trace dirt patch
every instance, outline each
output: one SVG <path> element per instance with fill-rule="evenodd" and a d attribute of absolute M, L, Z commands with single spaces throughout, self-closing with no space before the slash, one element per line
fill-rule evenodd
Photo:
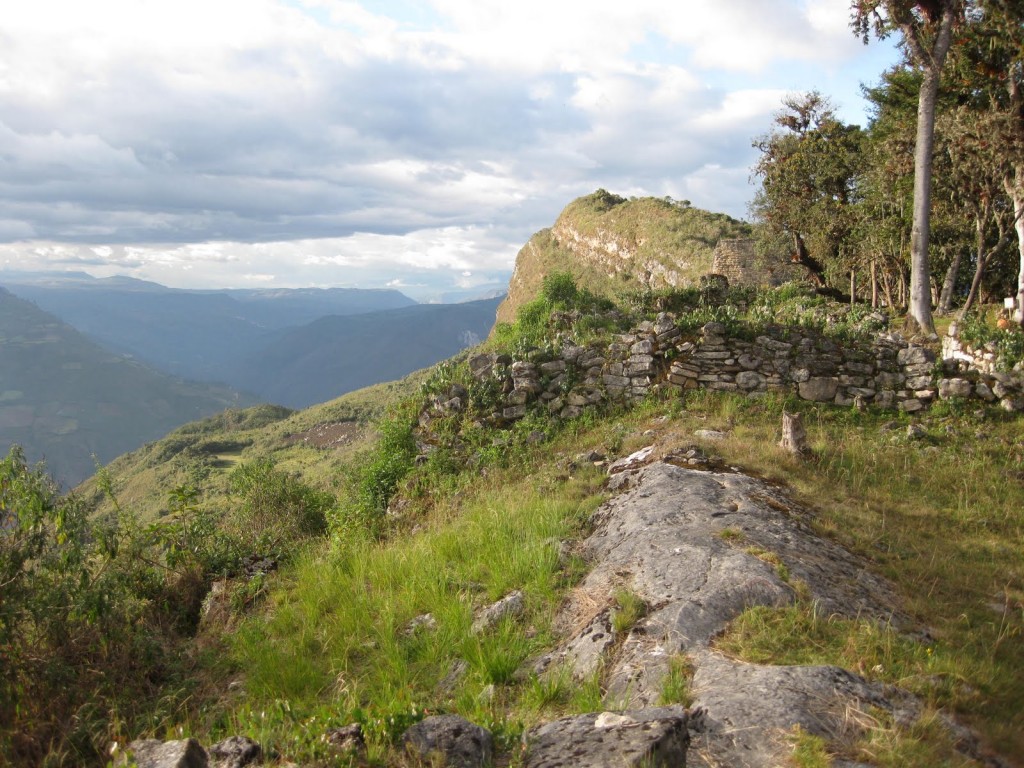
<path fill-rule="evenodd" d="M 341 448 L 353 442 L 359 435 L 361 430 L 358 424 L 352 421 L 344 421 L 319 424 L 306 431 L 285 436 L 284 442 L 288 445 L 299 443 L 315 448 L 330 449 Z"/>

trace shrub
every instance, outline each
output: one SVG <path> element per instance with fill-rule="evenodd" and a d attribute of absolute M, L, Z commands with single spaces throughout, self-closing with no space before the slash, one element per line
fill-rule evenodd
<path fill-rule="evenodd" d="M 0 694 L 0 763 L 35 764 L 44 760 L 77 765 L 96 762 L 112 727 L 110 711 L 119 710 L 122 720 L 131 720 L 143 701 L 152 700 L 157 686 L 166 681 L 165 664 L 169 651 L 150 602 L 167 577 L 159 561 L 160 546 L 124 516 L 100 522 L 91 521 L 83 504 L 73 496 L 61 497 L 42 467 L 30 467 L 17 445 L 0 462 Z"/>
<path fill-rule="evenodd" d="M 348 480 L 348 493 L 345 501 L 331 522 L 332 532 L 336 535 L 352 532 L 354 528 L 378 537 L 383 531 L 383 518 L 387 511 L 389 503 L 413 465 L 417 452 L 417 446 L 413 431 L 412 419 L 399 408 L 393 417 L 382 421 L 377 425 L 380 436 L 375 446 L 354 462 L 355 470 Z"/>
<path fill-rule="evenodd" d="M 235 468 L 229 476 L 231 494 L 241 497 L 241 504 L 231 512 L 226 522 L 227 530 L 259 554 L 285 560 L 297 541 L 324 534 L 327 529 L 327 513 L 335 506 L 335 499 L 331 494 L 314 489 L 294 476 L 276 469 L 268 458 L 242 464 Z"/>
<path fill-rule="evenodd" d="M 989 346 L 996 354 L 997 365 L 1003 370 L 1009 370 L 1024 361 L 1024 330 L 1015 325 L 1005 330 L 989 325 L 985 316 L 979 313 L 971 313 L 959 323 L 959 339 L 977 350 Z"/>

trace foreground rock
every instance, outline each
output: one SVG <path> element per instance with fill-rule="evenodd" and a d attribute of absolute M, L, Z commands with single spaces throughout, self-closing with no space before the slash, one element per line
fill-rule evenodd
<path fill-rule="evenodd" d="M 761 666 L 726 658 L 712 648 L 713 640 L 743 611 L 753 606 L 785 606 L 800 598 L 814 600 L 823 615 L 870 618 L 900 626 L 905 622 L 890 584 L 872 574 L 851 553 L 813 533 L 806 513 L 769 484 L 741 474 L 687 469 L 656 459 L 648 450 L 641 461 L 627 462 L 631 482 L 618 484 L 626 490 L 595 511 L 594 530 L 583 546 L 594 567 L 559 615 L 564 644 L 537 662 L 533 670 L 540 675 L 566 669 L 581 681 L 600 673 L 608 686 L 608 699 L 635 710 L 656 707 L 673 664 L 684 658 L 692 670 L 689 766 L 771 766 L 784 764 L 789 751 L 784 733 L 797 727 L 837 744 L 857 738 L 861 721 L 850 713 L 883 711 L 898 723 L 913 723 L 921 708 L 910 694 L 832 666 Z M 614 594 L 631 591 L 647 605 L 646 617 L 619 633 L 613 623 Z"/>
<path fill-rule="evenodd" d="M 451 768 L 483 768 L 491 763 L 493 755 L 493 737 L 489 731 L 456 715 L 429 716 L 408 729 L 402 736 L 402 742 L 407 751 L 431 765 L 437 764 Z"/>
<path fill-rule="evenodd" d="M 534 728 L 524 736 L 526 749 L 524 768 L 568 768 L 576 766 L 589 766 L 593 768 L 630 768 L 634 766 L 652 768 L 686 765 L 689 736 L 687 729 L 688 715 L 684 707 L 662 707 L 636 711 L 595 713 L 565 718 Z"/>
<path fill-rule="evenodd" d="M 119 761 L 119 765 L 136 765 L 140 768 L 208 768 L 209 759 L 206 751 L 197 740 L 191 738 L 164 742 L 154 739 L 136 740 L 129 744 L 126 757 Z M 132 762 L 128 762 L 128 756 Z"/>
<path fill-rule="evenodd" d="M 242 768 L 260 763 L 262 759 L 262 750 L 260 744 L 247 737 L 233 736 L 218 742 L 207 750 L 194 738 L 162 742 L 155 739 L 144 739 L 131 742 L 127 747 L 126 754 L 118 761 L 118 765 L 133 765 L 139 768 Z"/>

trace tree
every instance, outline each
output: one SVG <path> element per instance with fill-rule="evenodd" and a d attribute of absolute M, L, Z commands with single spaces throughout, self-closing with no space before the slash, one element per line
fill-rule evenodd
<path fill-rule="evenodd" d="M 775 119 L 778 129 L 755 140 L 754 145 L 763 154 L 754 169 L 762 184 L 753 204 L 754 213 L 766 224 L 770 233 L 784 234 L 792 240 L 794 261 L 808 268 L 811 278 L 821 287 L 826 286 L 826 275 L 845 272 L 850 266 L 852 256 L 853 204 L 856 193 L 856 173 L 860 163 L 861 132 L 858 126 L 846 125 L 837 119 L 827 99 L 816 91 L 804 95 L 788 97 Z"/>
<path fill-rule="evenodd" d="M 992 142 L 994 164 L 1001 169 L 1003 187 L 1013 203 L 1013 226 L 1017 236 L 1018 259 L 1015 320 L 1024 325 L 1024 3 L 1019 0 L 976 0 L 971 16 L 971 24 L 963 44 L 957 46 L 954 62 L 960 88 L 970 93 L 988 109 L 990 128 L 988 135 Z"/>
<path fill-rule="evenodd" d="M 951 195 L 962 216 L 971 220 L 974 232 L 974 251 L 975 271 L 969 292 L 961 311 L 961 318 L 969 311 L 978 297 L 982 282 L 994 257 L 1011 238 L 1015 221 L 1004 188 L 1004 180 L 1010 172 L 1002 144 L 992 139 L 1003 133 L 1001 116 L 987 109 L 979 109 L 964 105 L 943 115 L 940 121 L 940 128 L 945 137 L 946 152 L 949 159 L 949 176 Z"/>
<path fill-rule="evenodd" d="M 914 202 L 911 241 L 911 260 L 910 317 L 922 333 L 934 334 L 934 323 L 932 318 L 929 251 L 932 159 L 936 104 L 943 66 L 952 42 L 953 27 L 963 18 L 966 0 L 853 0 L 853 27 L 866 43 L 871 33 L 882 39 L 897 29 L 900 33 L 905 51 L 922 76 L 919 94 L 914 164 Z"/>

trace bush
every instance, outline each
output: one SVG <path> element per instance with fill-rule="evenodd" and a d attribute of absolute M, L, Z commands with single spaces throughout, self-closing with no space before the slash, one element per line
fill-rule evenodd
<path fill-rule="evenodd" d="M 355 470 L 348 480 L 348 495 L 339 512 L 332 520 L 332 532 L 336 535 L 353 532 L 353 528 L 376 537 L 383 533 L 383 520 L 391 500 L 397 491 L 400 484 L 412 467 L 417 453 L 417 447 L 412 428 L 412 420 L 399 409 L 398 415 L 378 423 L 380 437 L 376 445 L 355 462 Z"/>
<path fill-rule="evenodd" d="M 984 314 L 972 312 L 959 323 L 959 339 L 977 350 L 989 346 L 996 355 L 997 364 L 1001 370 L 1009 370 L 1024 362 L 1024 330 L 1014 324 L 1005 330 L 989 325 Z"/>
<path fill-rule="evenodd" d="M 241 497 L 241 505 L 233 510 L 226 522 L 227 530 L 249 547 L 254 548 L 252 553 L 286 560 L 298 541 L 325 534 L 327 527 L 327 515 L 335 505 L 335 499 L 331 494 L 314 489 L 294 476 L 276 469 L 269 458 L 238 465 L 229 476 L 230 492 Z"/>
<path fill-rule="evenodd" d="M 607 328 L 614 323 L 604 317 L 615 307 L 614 303 L 585 289 L 580 289 L 570 272 L 554 272 L 544 277 L 541 291 L 538 297 L 520 307 L 514 324 L 501 323 L 496 326 L 494 333 L 498 346 L 523 357 L 530 347 L 541 347 L 551 342 L 558 331 L 574 331 L 578 333 L 590 333 Z"/>
<path fill-rule="evenodd" d="M 125 516 L 101 522 L 90 521 L 84 505 L 74 496 L 61 497 L 41 467 L 30 467 L 16 445 L 0 463 L 0 701 L 0 763 L 32 765 L 44 761 L 78 765 L 97 762 L 114 725 L 110 712 L 119 711 L 122 723 L 139 714 L 140 702 L 151 701 L 165 674 L 168 646 L 155 607 L 164 603 L 153 600 L 170 576 L 159 561 L 162 542 L 136 526 Z"/>

